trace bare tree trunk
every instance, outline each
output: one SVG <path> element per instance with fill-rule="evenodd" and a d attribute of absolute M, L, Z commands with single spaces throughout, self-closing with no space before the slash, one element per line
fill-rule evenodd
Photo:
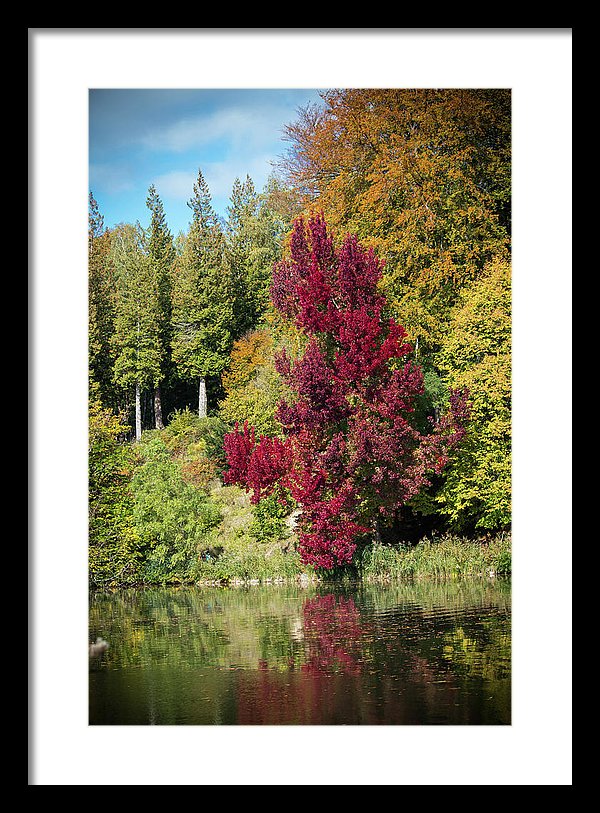
<path fill-rule="evenodd" d="M 136 441 L 140 441 L 141 437 L 141 398 L 140 385 L 137 381 L 135 388 L 135 423 Z"/>
<path fill-rule="evenodd" d="M 158 429 L 164 429 L 164 426 L 162 412 L 161 391 L 159 386 L 156 386 L 154 393 L 154 406 L 155 428 Z"/>
<path fill-rule="evenodd" d="M 199 386 L 199 417 L 203 418 L 207 416 L 207 400 L 205 379 L 200 377 Z"/>

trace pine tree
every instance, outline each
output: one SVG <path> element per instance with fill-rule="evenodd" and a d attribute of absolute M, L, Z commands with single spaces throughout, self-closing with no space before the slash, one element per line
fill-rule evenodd
<path fill-rule="evenodd" d="M 145 389 L 154 388 L 162 381 L 164 349 L 162 345 L 160 295 L 157 278 L 149 255 L 143 230 L 138 225 L 122 225 L 115 230 L 112 247 L 112 257 L 116 273 L 115 330 L 112 340 L 115 356 L 113 374 L 114 382 L 125 388 L 135 387 L 135 436 L 138 441 L 141 436 L 141 392 Z"/>
<path fill-rule="evenodd" d="M 150 185 L 146 204 L 151 212 L 151 221 L 148 239 L 148 253 L 156 279 L 159 302 L 159 325 L 161 341 L 164 353 L 163 358 L 163 380 L 168 377 L 172 365 L 171 354 L 171 267 L 175 257 L 175 253 L 172 236 L 167 226 L 163 205 L 154 185 Z M 162 413 L 162 400 L 160 383 L 154 390 L 154 402 L 155 424 L 156 428 L 160 429 L 164 428 Z"/>
<path fill-rule="evenodd" d="M 172 283 L 172 355 L 180 377 L 187 379 L 197 379 L 199 383 L 199 416 L 204 417 L 207 413 L 206 378 L 219 375 L 226 366 L 231 346 L 231 327 L 233 312 L 230 280 L 223 263 L 223 236 L 212 206 L 209 189 L 200 170 L 194 188 L 194 194 L 188 203 L 194 215 L 181 254 L 174 261 Z"/>
<path fill-rule="evenodd" d="M 281 238 L 286 226 L 269 207 L 267 201 L 267 194 L 257 194 L 252 179 L 247 175 L 243 184 L 237 177 L 233 185 L 227 221 L 225 260 L 231 276 L 235 302 L 234 338 L 239 338 L 257 326 L 269 305 L 269 294 L 273 265 L 280 257 Z"/>
<path fill-rule="evenodd" d="M 110 341 L 114 328 L 114 304 L 112 300 L 112 272 L 109 260 L 110 234 L 104 227 L 104 219 L 100 213 L 98 203 L 90 192 L 89 199 L 88 257 L 88 327 L 89 355 L 89 380 L 90 396 L 101 401 L 104 406 L 114 406 L 114 397 L 112 383 L 112 365 Z"/>

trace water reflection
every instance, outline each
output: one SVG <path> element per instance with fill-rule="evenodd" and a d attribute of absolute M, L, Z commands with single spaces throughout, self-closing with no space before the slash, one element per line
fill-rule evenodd
<path fill-rule="evenodd" d="M 510 723 L 510 584 L 503 582 L 463 582 L 443 585 L 427 584 L 325 588 L 321 586 L 270 586 L 245 589 L 195 588 L 130 590 L 92 594 L 90 608 L 90 641 L 102 635 L 111 646 L 101 657 L 90 659 L 90 724 L 238 724 L 247 725 L 506 724 Z"/>

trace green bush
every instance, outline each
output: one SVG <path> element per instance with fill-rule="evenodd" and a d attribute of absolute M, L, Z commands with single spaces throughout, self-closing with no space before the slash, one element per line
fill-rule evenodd
<path fill-rule="evenodd" d="M 268 497 L 264 498 L 257 504 L 253 506 L 253 520 L 249 527 L 249 533 L 259 541 L 284 540 L 289 536 L 289 530 L 285 520 L 289 515 L 293 507 L 290 500 L 284 497 L 282 502 L 279 490 Z"/>
<path fill-rule="evenodd" d="M 286 553 L 276 549 L 267 553 L 263 550 L 249 548 L 245 550 L 226 550 L 217 559 L 199 562 L 196 571 L 196 578 L 200 581 L 212 581 L 227 582 L 256 580 L 260 581 L 280 579 L 287 580 L 292 580 L 303 574 L 309 573 L 308 569 L 302 565 L 299 554 L 295 552 Z"/>
<path fill-rule="evenodd" d="M 145 554 L 141 572 L 143 581 L 186 580 L 194 576 L 200 549 L 205 546 L 209 531 L 217 525 L 221 518 L 220 512 L 205 492 L 186 482 L 183 478 L 180 465 L 173 459 L 161 436 L 156 432 L 146 432 L 142 437 L 139 447 L 144 462 L 136 469 L 131 484 L 134 501 L 134 519 Z"/>
<path fill-rule="evenodd" d="M 167 426 L 162 433 L 164 443 L 173 455 L 181 458 L 196 457 L 200 454 L 217 463 L 220 471 L 224 465 L 223 437 L 228 430 L 223 420 L 216 416 L 200 417 L 187 408 L 183 410 L 176 410 L 171 417 Z"/>
<path fill-rule="evenodd" d="M 119 437 L 128 430 L 117 417 L 94 401 L 90 406 L 89 417 L 88 478 L 89 496 L 88 555 L 90 584 L 97 586 L 116 582 L 125 583 L 135 581 L 138 577 L 138 568 L 141 560 L 140 539 L 134 517 L 134 501 L 130 486 L 132 476 L 137 459 L 133 446 L 120 442 Z"/>

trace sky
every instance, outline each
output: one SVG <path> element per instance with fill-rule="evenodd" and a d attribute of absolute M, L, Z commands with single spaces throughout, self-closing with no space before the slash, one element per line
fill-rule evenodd
<path fill-rule="evenodd" d="M 174 236 L 188 228 L 191 212 L 187 204 L 200 168 L 208 184 L 215 212 L 225 218 L 234 180 L 250 175 L 258 192 L 262 189 L 272 169 L 272 163 L 286 151 L 288 145 L 283 139 L 283 127 L 296 120 L 298 109 L 309 103 L 322 103 L 317 89 L 202 89 L 194 90 L 144 89 L 91 89 L 89 93 L 89 188 L 97 202 L 106 227 L 112 227 L 120 222 L 149 224 L 151 215 L 145 203 L 149 186 L 154 184 L 163 203 L 168 226 Z"/>

